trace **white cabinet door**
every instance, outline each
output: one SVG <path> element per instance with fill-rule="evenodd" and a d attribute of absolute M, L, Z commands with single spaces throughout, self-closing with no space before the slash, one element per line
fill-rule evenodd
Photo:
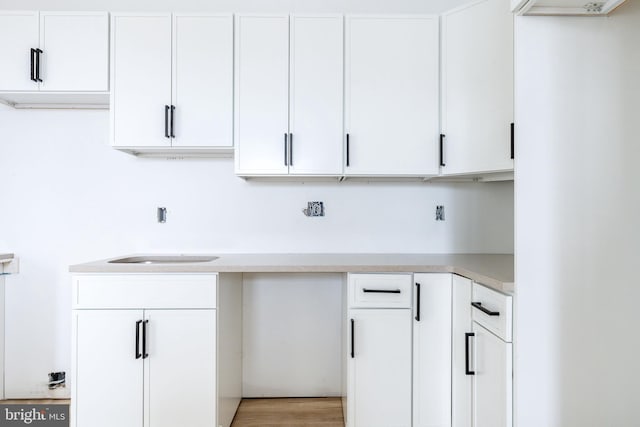
<path fill-rule="evenodd" d="M 467 350 L 467 342 L 472 346 L 472 337 L 467 338 L 467 334 L 472 333 L 471 307 L 472 285 L 472 280 L 453 274 L 452 293 L 453 307 L 452 320 L 452 427 L 471 427 L 472 403 L 472 380 L 473 376 L 467 373 L 467 367 L 471 367 L 471 357 L 470 348 Z"/>
<path fill-rule="evenodd" d="M 473 326 L 474 340 L 473 338 L 475 358 L 473 369 L 475 373 L 473 381 L 473 427 L 512 427 L 512 421 L 512 344 L 503 341 L 481 326 L 474 322 Z"/>
<path fill-rule="evenodd" d="M 413 348 L 413 427 L 451 427 L 451 322 L 452 274 L 414 274 L 414 297 Z"/>
<path fill-rule="evenodd" d="M 184 147 L 214 146 L 223 147 L 231 147 L 233 143 L 232 135 L 233 127 L 233 21 L 232 15 L 196 15 L 176 14 L 173 21 L 173 78 L 174 134 L 172 145 Z"/>
<path fill-rule="evenodd" d="M 411 359 L 411 309 L 350 309 L 349 314 L 349 338 L 354 344 L 349 350 L 354 355 L 348 359 L 348 400 L 347 423 L 348 427 L 411 427 Z"/>
<path fill-rule="evenodd" d="M 343 137 L 343 16 L 292 16 L 291 21 L 290 73 L 291 77 L 290 94 L 290 132 L 292 137 L 289 172 L 293 174 L 329 174 L 336 175 L 342 173 Z"/>
<path fill-rule="evenodd" d="M 2 60 L 2 66 L 0 66 L 0 91 L 38 91 L 38 83 L 31 80 L 32 67 L 31 60 L 31 49 L 39 48 L 39 31 L 38 12 L 17 12 L 1 11 L 0 16 L 0 56 Z"/>
<path fill-rule="evenodd" d="M 111 90 L 111 107 L 112 145 L 121 147 L 152 146 L 170 146 L 171 140 L 166 135 L 167 116 L 165 108 L 171 104 L 171 14 L 149 15 L 117 15 L 112 16 L 111 41 L 112 57 Z"/>
<path fill-rule="evenodd" d="M 136 359 L 136 322 L 143 320 L 143 310 L 76 310 L 74 314 L 74 367 L 72 388 L 72 427 L 141 427 L 143 422 L 143 363 L 141 358 Z"/>
<path fill-rule="evenodd" d="M 109 44 L 109 22 L 107 13 L 95 13 L 41 12 L 40 17 L 40 49 L 43 51 L 41 55 L 40 74 L 41 79 L 40 90 L 47 91 L 107 91 L 109 82 L 108 76 Z"/>
<path fill-rule="evenodd" d="M 349 16 L 346 22 L 346 69 L 345 80 L 346 132 L 349 137 L 347 154 L 348 166 L 345 170 L 346 175 L 437 175 L 437 144 L 439 133 L 439 20 L 437 16 L 389 17 L 369 17 Z"/>
<path fill-rule="evenodd" d="M 443 174 L 455 174 L 512 170 L 514 165 L 511 156 L 511 125 L 513 121 L 514 83 L 513 34 L 513 16 L 510 11 L 509 0 L 485 0 L 443 15 L 442 23 L 442 130 L 445 135 Z"/>
<path fill-rule="evenodd" d="M 288 131 L 289 45 L 289 19 L 288 15 L 272 16 L 237 15 L 236 20 L 235 139 L 236 152 L 235 157 L 236 173 L 271 174 L 284 174 L 288 173 L 287 158 Z"/>
<path fill-rule="evenodd" d="M 145 315 L 147 322 L 147 349 L 149 356 L 145 360 L 145 427 L 174 427 L 179 425 L 194 427 L 210 427 L 216 424 L 216 310 L 146 310 Z"/>

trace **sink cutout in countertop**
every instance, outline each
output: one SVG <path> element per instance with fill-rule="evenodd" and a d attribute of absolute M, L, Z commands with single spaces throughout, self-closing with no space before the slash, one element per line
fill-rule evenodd
<path fill-rule="evenodd" d="M 108 261 L 109 263 L 118 264 L 174 264 L 197 263 L 204 263 L 217 260 L 220 257 L 214 256 L 199 256 L 177 255 L 160 255 L 156 256 L 137 256 L 120 258 Z"/>

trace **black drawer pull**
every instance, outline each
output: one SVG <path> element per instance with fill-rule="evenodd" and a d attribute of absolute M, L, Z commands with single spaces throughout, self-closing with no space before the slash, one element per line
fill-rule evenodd
<path fill-rule="evenodd" d="M 395 294 L 399 294 L 401 293 L 401 289 L 371 289 L 363 288 L 363 292 L 366 293 L 384 293 Z"/>
<path fill-rule="evenodd" d="M 482 303 L 478 302 L 472 302 L 471 304 L 474 308 L 478 309 L 484 313 L 490 316 L 499 316 L 500 314 L 499 312 L 495 311 L 491 311 L 482 306 Z"/>
<path fill-rule="evenodd" d="M 475 337 L 475 333 L 465 333 L 465 374 L 468 375 L 475 375 L 475 371 L 471 371 L 469 366 L 470 362 L 470 358 L 469 349 L 470 351 L 469 338 L 471 337 Z"/>
<path fill-rule="evenodd" d="M 148 358 L 149 354 L 147 352 L 147 325 L 149 321 L 145 319 L 142 325 L 143 326 L 142 331 L 142 354 L 143 352 L 142 358 L 144 359 Z"/>
<path fill-rule="evenodd" d="M 415 320 L 419 322 L 420 320 L 420 316 L 421 306 L 420 308 L 421 300 L 421 287 L 420 283 L 415 282 L 416 288 L 416 301 L 417 299 L 416 308 L 416 313 Z"/>

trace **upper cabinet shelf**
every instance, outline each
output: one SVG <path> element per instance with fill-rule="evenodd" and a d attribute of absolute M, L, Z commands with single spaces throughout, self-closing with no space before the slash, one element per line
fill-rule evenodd
<path fill-rule="evenodd" d="M 1 11 L 0 16 L 0 55 L 3 59 L 3 64 L 0 68 L 0 100 L 4 103 L 19 108 L 57 107 L 62 108 L 76 108 L 80 106 L 91 108 L 108 108 L 109 79 L 108 75 L 109 53 L 109 26 L 108 13 L 98 12 L 13 12 Z"/>
<path fill-rule="evenodd" d="M 608 15 L 626 0 L 607 0 L 603 1 L 581 0 L 511 0 L 511 8 L 513 12 L 522 15 L 564 15 L 581 16 Z"/>

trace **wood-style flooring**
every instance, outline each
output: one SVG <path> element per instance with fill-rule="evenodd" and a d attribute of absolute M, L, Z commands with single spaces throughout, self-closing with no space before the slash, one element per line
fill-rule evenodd
<path fill-rule="evenodd" d="M 269 399 L 243 399 L 232 423 L 231 427 L 344 427 L 341 398 L 271 398 Z"/>

